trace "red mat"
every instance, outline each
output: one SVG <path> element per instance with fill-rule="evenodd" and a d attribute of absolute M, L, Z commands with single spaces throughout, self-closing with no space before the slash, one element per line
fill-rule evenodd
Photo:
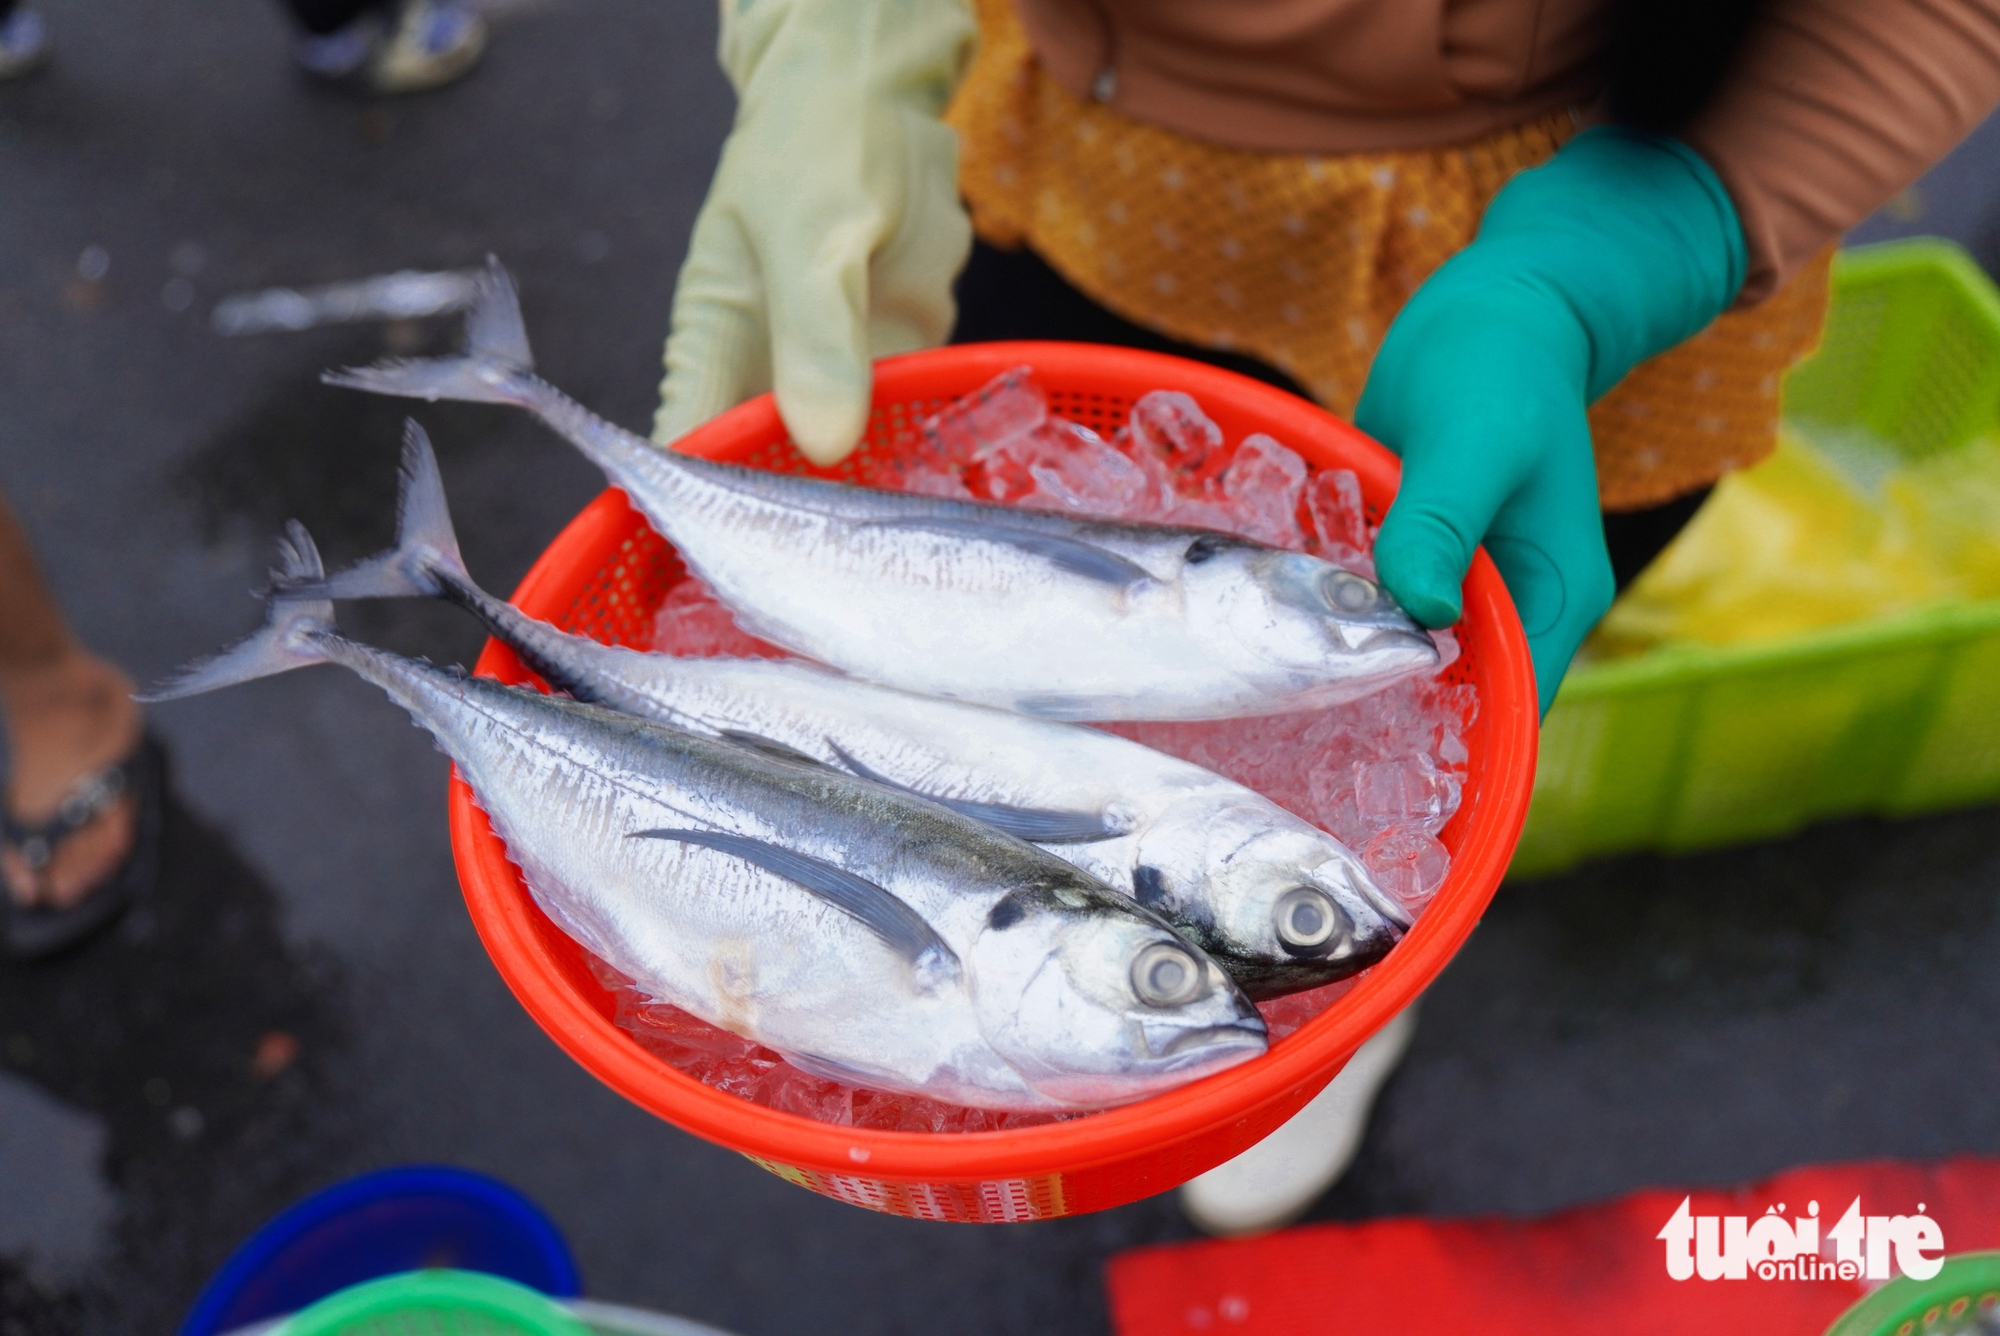
<path fill-rule="evenodd" d="M 1352 1225 L 1313 1225 L 1252 1239 L 1146 1248 L 1120 1255 L 1107 1268 L 1113 1324 L 1118 1336 L 1327 1336 L 1332 1333 L 1430 1332 L 1495 1336 L 1817 1336 L 1880 1281 L 1759 1277 L 1673 1280 L 1667 1271 L 1669 1243 L 1658 1238 L 1687 1197 L 1691 1217 L 1744 1217 L 1750 1226 L 1780 1203 L 1787 1218 L 1808 1217 L 1808 1202 L 1817 1201 L 1823 1265 L 1835 1263 L 1834 1230 L 1857 1196 L 1864 1216 L 1927 1216 L 1941 1230 L 1944 1253 L 2000 1248 L 2000 1159 L 1965 1157 L 1931 1166 L 1882 1161 L 1798 1169 L 1734 1191 L 1653 1190 L 1539 1219 L 1391 1219 Z M 1726 1242 L 1727 1221 L 1707 1227 Z"/>

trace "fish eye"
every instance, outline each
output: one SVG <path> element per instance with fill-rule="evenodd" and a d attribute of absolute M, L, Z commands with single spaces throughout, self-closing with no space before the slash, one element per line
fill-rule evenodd
<path fill-rule="evenodd" d="M 1324 946 L 1338 934 L 1351 926 L 1341 908 L 1322 891 L 1310 886 L 1299 886 L 1291 889 L 1279 898 L 1274 913 L 1276 930 L 1282 944 L 1291 949 L 1310 950 Z"/>
<path fill-rule="evenodd" d="M 1199 961 L 1186 948 L 1166 942 L 1154 942 L 1140 952 L 1134 962 L 1131 973 L 1132 984 L 1140 1000 L 1147 1005 L 1157 1007 L 1173 1007 L 1192 1001 L 1205 991 L 1205 973 Z"/>
<path fill-rule="evenodd" d="M 1373 611 L 1379 600 L 1379 590 L 1373 582 L 1347 571 L 1336 570 L 1326 574 L 1321 583 L 1322 593 L 1329 605 L 1339 612 L 1357 614 Z"/>

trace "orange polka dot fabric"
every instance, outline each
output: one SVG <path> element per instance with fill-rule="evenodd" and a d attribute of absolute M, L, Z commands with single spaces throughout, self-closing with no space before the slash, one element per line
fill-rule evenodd
<path fill-rule="evenodd" d="M 1350 417 L 1388 324 L 1425 277 L 1472 238 L 1487 204 L 1512 175 L 1548 159 L 1582 124 L 1573 113 L 1546 117 L 1474 143 L 1428 150 L 1325 156 L 1249 152 L 1206 144 L 1075 98 L 1043 75 L 1007 0 L 977 0 L 982 44 L 947 116 L 961 137 L 961 189 L 980 237 L 1001 247 L 1028 246 L 1091 299 L 1129 320 L 1183 342 L 1247 354 L 1288 373 L 1331 412 Z M 1764 457 L 1776 444 L 1778 382 L 1785 369 L 1814 346 L 1825 313 L 1829 251 L 1760 306 L 1723 315 L 1703 334 L 1640 365 L 1590 411 L 1602 504 L 1613 511 L 1656 505 Z"/>
<path fill-rule="evenodd" d="M 1756 463 L 1771 453 L 1777 442 L 1780 382 L 1786 369 L 1816 347 L 1827 312 L 1831 246 L 1805 265 L 1786 285 L 1758 306 L 1725 314 L 1689 340 L 1638 365 L 1589 411 L 1601 502 L 1607 511 L 1652 506 L 1709 484 L 1727 472 Z"/>

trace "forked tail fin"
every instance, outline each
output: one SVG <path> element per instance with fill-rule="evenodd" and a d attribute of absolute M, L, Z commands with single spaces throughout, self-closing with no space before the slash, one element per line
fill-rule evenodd
<path fill-rule="evenodd" d="M 467 351 L 461 356 L 440 358 L 389 359 L 370 367 L 342 369 L 325 373 L 321 379 L 327 384 L 430 401 L 445 400 L 510 404 L 523 404 L 519 381 L 533 373 L 533 363 L 514 282 L 495 258 L 489 255 L 486 269 L 478 280 L 476 296 L 466 318 Z"/>
<path fill-rule="evenodd" d="M 334 631 L 332 604 L 324 599 L 268 599 L 265 624 L 245 640 L 209 658 L 196 661 L 136 699 L 150 704 L 190 696 L 329 660 L 318 638 Z M 272 574 L 278 584 L 321 579 L 325 570 L 310 534 L 296 521 L 291 521 L 279 545 L 280 565 Z"/>
<path fill-rule="evenodd" d="M 400 474 L 396 545 L 329 578 L 277 579 L 273 586 L 273 595 L 286 600 L 437 596 L 445 592 L 445 578 L 473 588 L 458 546 L 435 454 L 427 433 L 413 420 L 406 420 Z"/>

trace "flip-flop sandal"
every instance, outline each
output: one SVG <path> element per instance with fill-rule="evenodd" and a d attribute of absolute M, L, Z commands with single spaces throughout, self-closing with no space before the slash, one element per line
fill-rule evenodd
<path fill-rule="evenodd" d="M 26 962 L 49 957 L 79 944 L 110 926 L 141 896 L 150 891 L 158 875 L 162 823 L 165 758 L 159 742 L 146 733 L 123 761 L 77 780 L 49 822 L 25 824 L 0 810 L 0 841 L 18 853 L 33 871 L 46 866 L 60 843 L 106 813 L 127 792 L 134 797 L 133 845 L 117 868 L 73 905 L 65 908 L 23 907 L 0 889 L 0 957 Z"/>

